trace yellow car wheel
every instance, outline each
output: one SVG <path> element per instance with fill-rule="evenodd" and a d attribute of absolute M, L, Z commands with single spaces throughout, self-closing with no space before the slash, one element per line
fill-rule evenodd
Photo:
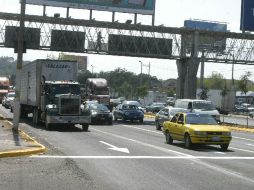
<path fill-rule="evenodd" d="M 189 135 L 190 134 L 185 134 L 184 139 L 185 148 L 186 148 L 190 149 L 193 145 L 191 141 L 191 139 Z"/>
<path fill-rule="evenodd" d="M 173 144 L 173 140 L 169 132 L 166 132 L 165 136 L 166 138 L 166 143 L 169 144 Z"/>
<path fill-rule="evenodd" d="M 222 150 L 223 151 L 227 151 L 229 144 L 222 144 L 220 145 Z"/>

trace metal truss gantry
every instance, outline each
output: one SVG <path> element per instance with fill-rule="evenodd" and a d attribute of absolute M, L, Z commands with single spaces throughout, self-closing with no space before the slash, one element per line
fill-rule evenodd
<path fill-rule="evenodd" d="M 183 28 L 178 28 L 159 26 L 155 26 L 109 22 L 90 20 L 83 20 L 67 18 L 57 18 L 44 16 L 26 15 L 25 18 L 25 27 L 36 28 L 41 28 L 40 50 L 50 50 L 51 38 L 51 31 L 54 30 L 84 32 L 86 41 L 84 49 L 85 49 L 84 53 L 97 53 L 95 49 L 98 31 L 102 33 L 102 49 L 101 54 L 110 54 L 107 47 L 108 41 L 108 36 L 113 34 L 118 35 L 124 35 L 133 36 L 144 38 L 148 37 L 153 38 L 172 39 L 172 55 L 147 55 L 147 57 L 151 57 L 165 59 L 173 59 L 178 60 L 184 58 L 188 58 L 193 57 L 203 59 L 203 61 L 207 62 L 254 65 L 254 35 L 246 33 L 219 32 L 215 32 L 200 30 L 195 30 Z M 5 26 L 19 26 L 20 14 L 4 13 L 0 13 L 0 46 L 4 47 L 5 37 Z M 130 56 L 140 57 L 140 55 L 134 53 Z M 118 55 L 125 56 L 120 51 Z"/>

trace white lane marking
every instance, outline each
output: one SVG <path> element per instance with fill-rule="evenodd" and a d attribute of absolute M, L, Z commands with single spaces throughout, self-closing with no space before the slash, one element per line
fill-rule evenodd
<path fill-rule="evenodd" d="M 138 129 L 139 130 L 148 132 L 153 133 L 159 134 L 163 134 L 162 132 L 158 132 L 146 129 L 144 129 L 132 126 L 126 125 L 120 125 L 122 126 L 130 128 Z M 233 147 L 229 147 L 233 149 L 242 151 L 247 152 L 254 153 L 254 151 L 253 151 L 242 149 L 237 148 Z M 254 140 L 250 139 L 244 138 L 233 136 L 233 138 L 242 139 L 242 140 L 253 141 L 254 143 Z M 220 152 L 215 152 L 214 153 L 220 154 L 224 154 L 226 153 Z"/>
<path fill-rule="evenodd" d="M 252 139 L 244 138 L 235 136 L 231 136 L 234 138 L 243 140 L 250 141 L 254 142 L 254 140 Z"/>
<path fill-rule="evenodd" d="M 245 144 L 249 146 L 254 146 L 254 144 Z"/>
<path fill-rule="evenodd" d="M 242 151 L 252 153 L 254 153 L 254 151 L 242 149 L 233 147 L 229 147 L 229 148 Z"/>
<path fill-rule="evenodd" d="M 153 130 L 144 129 L 137 127 L 136 127 L 129 125 L 120 125 L 122 126 L 130 128 L 132 128 L 142 131 L 151 132 L 149 133 L 161 134 L 159 135 L 164 134 L 162 132 L 152 131 Z M 231 136 L 234 138 L 243 140 L 252 141 L 254 142 L 254 140 L 252 139 L 244 138 L 235 136 Z"/>
<path fill-rule="evenodd" d="M 186 156 L 62 156 L 44 155 L 35 155 L 30 157 L 35 158 L 45 158 L 64 159 L 160 159 L 164 160 L 171 159 L 177 159 L 175 160 L 182 159 L 194 159 L 192 158 L 198 159 L 217 160 L 254 160 L 254 157 L 214 157 L 198 156 L 194 156 L 193 158 Z"/>
<path fill-rule="evenodd" d="M 223 155 L 227 154 L 223 152 L 213 152 L 214 154 L 222 154 Z M 212 151 L 211 151 L 212 152 Z"/>
<path fill-rule="evenodd" d="M 118 135 L 107 132 L 102 131 L 94 128 L 89 128 L 92 129 L 95 131 L 108 135 L 118 138 L 133 142 L 140 144 L 144 146 L 152 148 L 165 152 L 170 152 L 178 155 L 185 156 L 192 158 L 193 158 L 193 155 L 187 154 L 172 150 L 160 147 L 159 147 L 155 145 L 150 144 L 136 140 L 125 137 Z"/>
<path fill-rule="evenodd" d="M 129 148 L 120 148 L 110 144 L 103 141 L 98 141 L 110 147 L 109 149 L 108 147 L 108 149 L 120 152 L 123 152 L 129 154 L 130 153 L 128 149 Z"/>
<path fill-rule="evenodd" d="M 160 132 L 154 131 L 146 129 L 143 129 L 141 128 L 128 125 L 120 125 L 122 126 L 130 128 L 133 128 L 139 130 L 148 132 L 162 135 L 164 133 Z"/>

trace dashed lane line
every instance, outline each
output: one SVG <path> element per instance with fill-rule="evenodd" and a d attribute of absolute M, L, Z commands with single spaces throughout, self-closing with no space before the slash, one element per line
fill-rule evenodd
<path fill-rule="evenodd" d="M 238 150 L 250 153 L 254 153 L 254 151 L 243 149 L 234 147 L 230 147 L 228 148 Z"/>
<path fill-rule="evenodd" d="M 232 137 L 238 139 L 249 141 L 250 141 L 254 142 L 254 140 L 252 139 L 245 138 L 234 136 Z"/>
<path fill-rule="evenodd" d="M 133 128 L 138 130 L 147 132 L 152 133 L 158 134 L 161 135 L 164 133 L 150 130 L 137 127 L 136 127 L 129 125 L 120 125 L 128 128 Z"/>

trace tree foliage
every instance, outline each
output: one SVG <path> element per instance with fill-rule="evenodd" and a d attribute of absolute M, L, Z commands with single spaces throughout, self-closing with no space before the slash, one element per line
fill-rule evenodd
<path fill-rule="evenodd" d="M 15 58 L 9 57 L 0 57 L 0 75 L 3 76 L 7 76 L 7 77 L 14 74 L 16 69 L 16 60 L 13 59 Z"/>
<path fill-rule="evenodd" d="M 205 86 L 209 89 L 223 89 L 224 85 L 224 80 L 225 80 L 222 74 L 217 72 L 213 72 L 212 74 L 205 79 Z"/>
<path fill-rule="evenodd" d="M 245 72 L 242 76 L 241 76 L 239 81 L 238 82 L 238 86 L 241 91 L 246 95 L 246 94 L 249 90 L 248 82 L 250 77 L 252 76 L 250 75 L 252 75 L 250 71 Z"/>

